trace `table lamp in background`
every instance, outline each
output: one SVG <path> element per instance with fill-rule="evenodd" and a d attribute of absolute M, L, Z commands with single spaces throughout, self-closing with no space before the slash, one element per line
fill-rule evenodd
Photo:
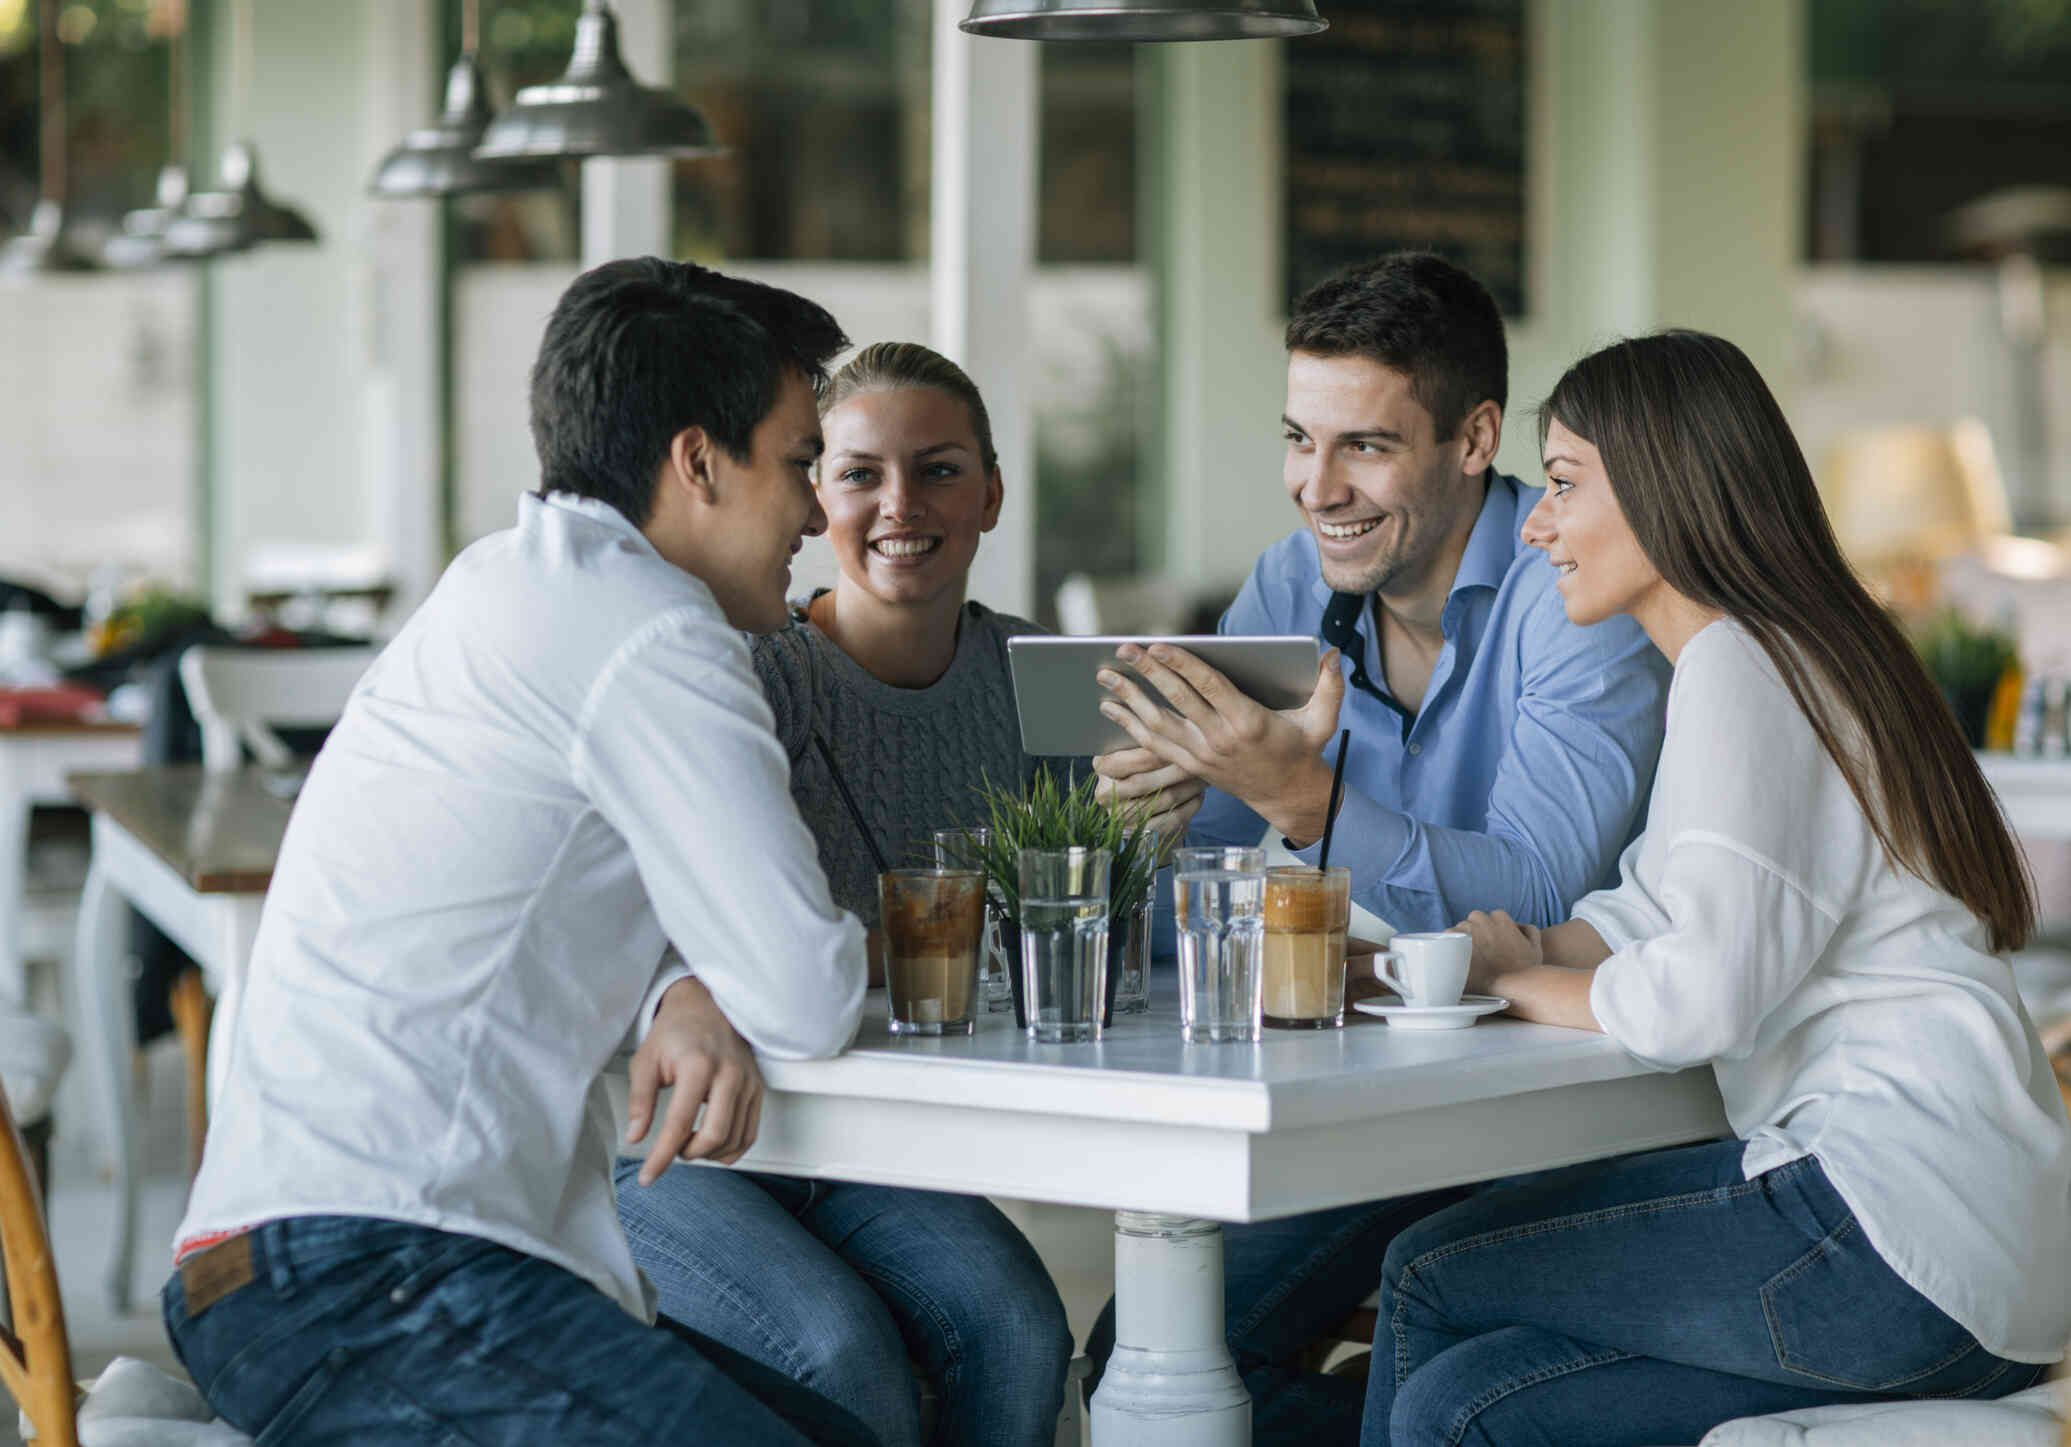
<path fill-rule="evenodd" d="M 1975 550 L 2011 531 L 2008 501 L 1988 429 L 1974 418 L 1943 426 L 1911 424 L 1883 426 L 1846 434 L 1827 451 L 1820 481 L 1829 515 L 1844 553 L 1873 588 L 1902 618 L 1919 619 L 1939 603 L 1939 568 L 1946 559 Z"/>

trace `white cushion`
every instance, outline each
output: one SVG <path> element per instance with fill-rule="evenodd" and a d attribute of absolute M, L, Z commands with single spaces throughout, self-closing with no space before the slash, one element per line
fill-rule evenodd
<path fill-rule="evenodd" d="M 138 1359 L 118 1356 L 87 1388 L 87 1395 L 76 1412 L 81 1447 L 249 1447 L 253 1439 L 215 1419 L 205 1400 L 191 1383 Z M 24 1442 L 34 1441 L 35 1431 L 25 1414 L 20 1416 L 19 1429 Z"/>
<path fill-rule="evenodd" d="M 2061 1385 L 2047 1382 L 1998 1401 L 1921 1401 L 1823 1407 L 1730 1421 L 1715 1428 L 1703 1438 L 1700 1447 L 1953 1447 L 2060 1447 L 2066 1402 Z"/>

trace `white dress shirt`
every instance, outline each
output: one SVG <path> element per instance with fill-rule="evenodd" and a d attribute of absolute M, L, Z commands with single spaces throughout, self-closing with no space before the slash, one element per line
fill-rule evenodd
<path fill-rule="evenodd" d="M 833 1055 L 854 1036 L 866 981 L 863 928 L 835 906 L 788 788 L 788 770 L 745 644 L 702 583 L 671 564 L 614 508 L 561 496 L 522 500 L 518 526 L 466 549 L 365 677 L 311 770 L 283 841 L 231 1035 L 228 1071 L 179 1240 L 184 1244 L 290 1215 L 339 1214 L 388 1218 L 489 1239 L 567 1267 L 645 1319 L 653 1312 L 618 1223 L 609 1171 L 616 1143 L 600 1072 L 637 1043 L 663 991 L 689 967 L 755 1049 L 782 1059 Z"/>
<path fill-rule="evenodd" d="M 1646 830 L 1621 859 L 1622 883 L 1577 904 L 1613 952 L 1595 972 L 1590 1005 L 1606 1032 L 1637 1057 L 1666 1070 L 1711 1063 L 1734 1131 L 1748 1142 L 1742 1165 L 1746 1179 L 1808 1154 L 1816 1157 L 1886 1264 L 1999 1357 L 2036 1363 L 2062 1359 L 2071 1320 L 2071 1129 L 2049 1065 L 1984 924 L 1948 893 L 1893 865 L 1844 779 L 1762 648 L 1741 625 L 1723 620 L 1700 631 L 1678 658 Z"/>

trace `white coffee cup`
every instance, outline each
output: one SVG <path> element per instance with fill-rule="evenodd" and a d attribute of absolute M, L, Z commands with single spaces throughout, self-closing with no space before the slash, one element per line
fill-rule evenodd
<path fill-rule="evenodd" d="M 1462 931 L 1394 934 L 1387 950 L 1375 955 L 1373 967 L 1376 978 L 1393 987 L 1408 1006 L 1423 1008 L 1456 1006 L 1460 1003 L 1472 960 L 1472 938 Z"/>

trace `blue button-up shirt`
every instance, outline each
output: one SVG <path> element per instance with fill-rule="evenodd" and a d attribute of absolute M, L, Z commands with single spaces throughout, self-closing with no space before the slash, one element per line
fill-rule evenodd
<path fill-rule="evenodd" d="M 1304 528 L 1268 549 L 1219 626 L 1227 634 L 1315 634 L 1341 647 L 1348 687 L 1338 726 L 1352 730 L 1344 794 L 1333 835 L 1331 862 L 1351 867 L 1353 899 L 1399 930 L 1444 929 L 1475 909 L 1504 909 L 1521 920 L 1547 926 L 1564 920 L 1579 897 L 1613 880 L 1620 849 L 1640 828 L 1662 735 L 1669 665 L 1633 620 L 1622 616 L 1583 629 L 1567 619 L 1551 565 L 1519 535 L 1542 491 L 1490 470 L 1486 497 L 1441 614 L 1444 642 L 1419 711 L 1413 715 L 1387 693 L 1377 622 L 1367 597 L 1335 593 L 1323 580 L 1314 537 Z M 1266 822 L 1239 800 L 1211 788 L 1188 833 L 1191 844 L 1252 844 L 1261 838 Z M 1318 845 L 1298 853 L 1316 863 Z"/>

